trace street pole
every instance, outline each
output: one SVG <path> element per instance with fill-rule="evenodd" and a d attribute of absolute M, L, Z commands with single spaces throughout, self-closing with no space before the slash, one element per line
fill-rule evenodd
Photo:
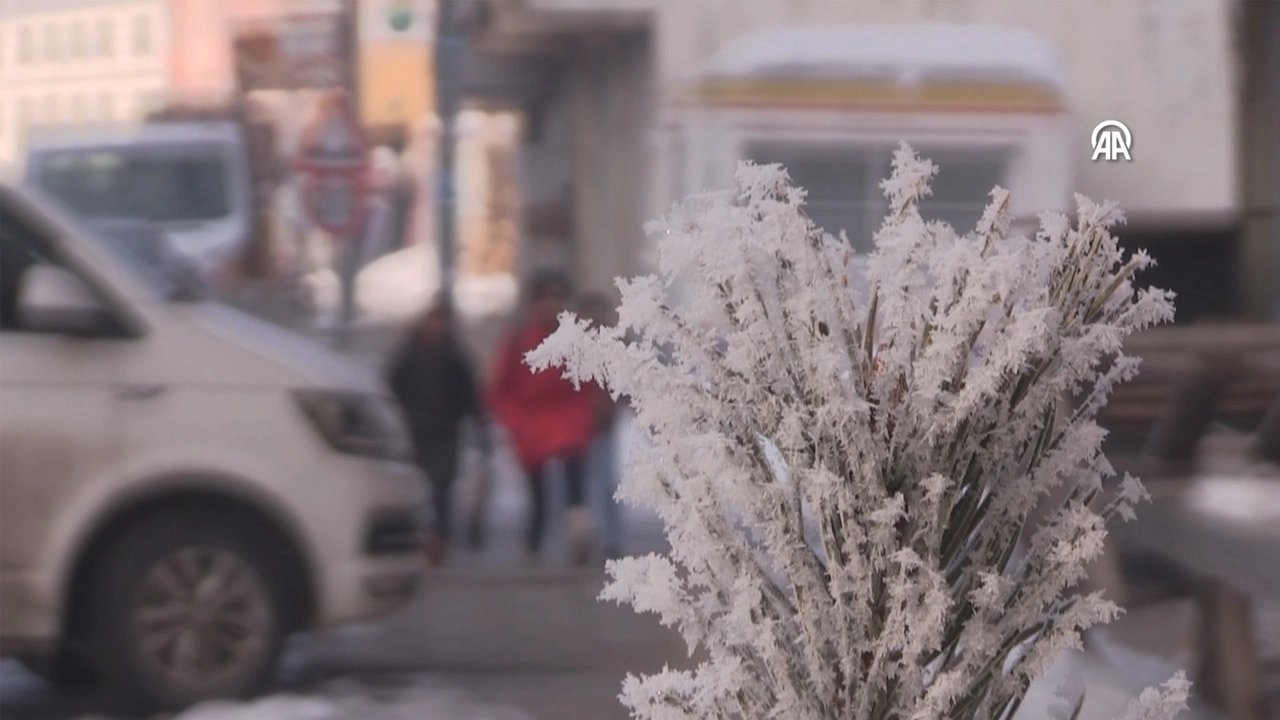
<path fill-rule="evenodd" d="M 339 323 L 335 343 L 340 350 L 350 347 L 352 330 L 357 310 L 356 283 L 364 223 L 360 223 L 341 240 L 342 250 L 338 254 L 341 301 Z M 342 88 L 358 122 L 360 117 L 359 88 L 359 66 L 358 5 L 356 0 L 343 0 L 341 6 L 339 51 L 342 59 L 341 66 L 344 71 L 341 78 Z"/>
<path fill-rule="evenodd" d="M 463 39 L 458 26 L 455 10 L 455 0 L 437 0 L 435 50 L 436 110 L 440 123 L 438 142 L 439 173 L 436 184 L 438 203 L 438 241 L 440 272 L 440 287 L 443 297 L 451 300 L 455 276 L 456 194 L 455 171 L 456 137 L 459 85 L 462 66 Z"/>

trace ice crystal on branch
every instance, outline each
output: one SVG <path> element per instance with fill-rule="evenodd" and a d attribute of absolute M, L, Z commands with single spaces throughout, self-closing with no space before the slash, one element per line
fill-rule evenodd
<path fill-rule="evenodd" d="M 651 230 L 660 241 L 660 274 L 622 282 L 618 326 L 593 330 L 571 318 L 528 359 L 536 367 L 563 366 L 570 377 L 603 382 L 613 393 L 629 396 L 648 443 L 637 448 L 620 490 L 624 501 L 656 509 L 664 522 L 672 553 L 615 562 L 603 597 L 656 613 L 707 658 L 695 670 L 628 679 L 622 698 L 640 718 L 918 719 L 1011 717 L 1032 681 L 1061 650 L 1078 644 L 1080 631 L 1117 614 L 1112 603 L 1074 590 L 1101 549 L 1108 517 L 1128 514 L 1143 490 L 1133 479 L 1111 492 L 1101 482 L 1112 472 L 1100 450 L 1104 434 L 1093 419 L 1114 385 L 1132 376 L 1137 364 L 1120 354 L 1125 335 L 1172 317 L 1171 295 L 1134 286 L 1134 275 L 1151 263 L 1143 253 L 1126 257 L 1108 229 L 1122 219 L 1116 207 L 1079 198 L 1075 222 L 1047 213 L 1035 238 L 1010 237 L 1009 193 L 998 188 L 975 230 L 964 234 L 922 217 L 917 206 L 937 169 L 903 145 L 883 186 L 891 210 L 875 237 L 876 250 L 856 268 L 848 245 L 820 231 L 803 212 L 803 194 L 778 166 L 741 165 L 734 189 L 688 199 Z M 1185 698 L 1185 684 L 1176 682 L 1135 706 L 1133 717 L 1165 716 Z M 1026 528 L 1032 508 L 1066 483 L 1066 499 L 1041 528 Z"/>

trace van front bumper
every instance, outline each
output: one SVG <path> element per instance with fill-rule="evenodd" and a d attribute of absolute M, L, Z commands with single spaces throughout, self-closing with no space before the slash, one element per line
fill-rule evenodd
<path fill-rule="evenodd" d="M 309 484 L 317 490 L 310 500 L 307 524 L 312 538 L 315 597 L 314 625 L 320 627 L 374 618 L 394 610 L 416 595 L 426 569 L 424 511 L 428 499 L 426 479 L 417 465 L 335 455 L 309 473 Z"/>

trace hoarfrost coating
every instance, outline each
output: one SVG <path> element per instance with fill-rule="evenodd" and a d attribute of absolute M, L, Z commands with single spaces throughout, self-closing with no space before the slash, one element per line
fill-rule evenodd
<path fill-rule="evenodd" d="M 656 613 L 707 658 L 693 670 L 627 678 L 621 699 L 641 718 L 1005 718 L 1013 715 L 1032 680 L 1064 649 L 1080 643 L 1080 630 L 1115 617 L 1118 607 L 1077 587 L 1101 550 L 1107 518 L 1130 515 L 1145 491 L 1128 476 L 1113 490 L 1102 482 L 1113 473 L 1100 449 L 1104 433 L 1093 419 L 1115 384 L 1133 376 L 1138 364 L 1121 353 L 1125 335 L 1172 318 L 1171 294 L 1134 286 L 1134 275 L 1152 262 L 1143 252 L 1126 257 L 1108 230 L 1122 218 L 1116 206 L 1078 197 L 1076 219 L 1046 213 L 1035 238 L 1010 237 L 1009 193 L 997 187 L 976 229 L 964 234 L 922 218 L 917 207 L 937 169 L 903 145 L 883 189 L 891 205 L 865 264 L 865 291 L 850 289 L 851 249 L 817 228 L 803 213 L 804 194 L 778 166 L 741 165 L 735 188 L 689 199 L 650 229 L 659 241 L 660 274 L 618 282 L 622 297 L 617 327 L 592 330 L 569 314 L 557 332 L 527 358 L 535 369 L 562 365 L 570 378 L 603 382 L 612 393 L 629 397 L 648 442 L 637 446 L 619 492 L 625 501 L 657 510 L 671 542 L 671 554 L 614 561 L 603 597 Z M 1184 704 L 1187 684 L 1179 677 L 1135 703 L 1129 717 L 1167 717 Z M 1039 528 L 1026 528 L 1033 508 L 1065 483 L 1065 499 Z M 677 286 L 684 286 L 688 301 L 674 301 Z"/>

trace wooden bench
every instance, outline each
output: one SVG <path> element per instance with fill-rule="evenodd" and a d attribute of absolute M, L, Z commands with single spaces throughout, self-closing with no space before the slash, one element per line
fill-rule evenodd
<path fill-rule="evenodd" d="M 1161 460 L 1190 459 L 1196 442 L 1213 420 L 1247 431 L 1252 430 L 1280 392 L 1280 325 L 1204 325 L 1158 329 L 1135 335 L 1126 342 L 1126 352 L 1144 359 L 1138 377 L 1116 389 L 1107 407 L 1099 414 L 1099 422 L 1113 434 L 1107 451 L 1128 454 L 1138 453 Z"/>
<path fill-rule="evenodd" d="M 1195 688 L 1200 695 L 1225 711 L 1232 720 L 1264 720 L 1265 707 L 1261 687 L 1261 667 L 1254 635 L 1253 602 L 1258 599 L 1280 599 L 1280 472 L 1269 478 L 1264 474 L 1257 477 L 1222 475 L 1191 480 L 1182 488 L 1142 507 L 1128 538 L 1177 565 L 1195 578 L 1198 619 L 1197 646 L 1199 662 Z"/>
<path fill-rule="evenodd" d="M 1252 602 L 1258 598 L 1280 600 L 1280 325 L 1205 325 L 1149 331 L 1130 338 L 1125 351 L 1143 358 L 1141 373 L 1133 382 L 1120 387 L 1099 420 L 1117 439 L 1108 450 L 1116 467 L 1142 477 L 1156 500 L 1139 508 L 1137 520 L 1119 528 L 1128 546 L 1159 557 L 1193 578 L 1199 617 L 1197 640 L 1200 662 L 1197 692 L 1226 711 L 1233 720 L 1263 720 L 1259 661 L 1253 635 Z M 1117 566 L 1099 570 L 1108 580 L 1110 594 L 1123 602 L 1127 589 Z M 1253 434 L 1209 433 L 1216 422 Z M 1111 547 L 1109 562 L 1118 566 L 1118 551 Z"/>

